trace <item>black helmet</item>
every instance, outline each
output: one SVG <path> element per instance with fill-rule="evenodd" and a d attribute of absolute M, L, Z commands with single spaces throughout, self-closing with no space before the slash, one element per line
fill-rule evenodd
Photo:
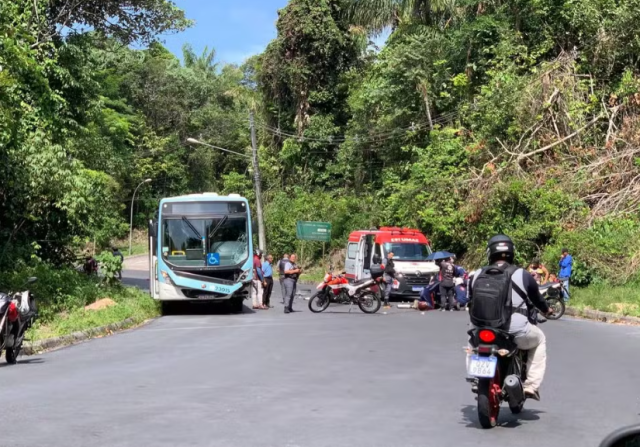
<path fill-rule="evenodd" d="M 487 255 L 489 263 L 492 264 L 499 261 L 505 261 L 509 263 L 514 263 L 515 246 L 512 240 L 507 235 L 496 235 L 490 239 L 487 245 Z"/>

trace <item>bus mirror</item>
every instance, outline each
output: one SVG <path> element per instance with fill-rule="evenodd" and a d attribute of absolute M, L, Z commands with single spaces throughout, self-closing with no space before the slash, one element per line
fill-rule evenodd
<path fill-rule="evenodd" d="M 252 228 L 252 233 L 256 233 L 258 229 L 258 224 L 256 219 L 254 217 L 251 222 Z"/>
<path fill-rule="evenodd" d="M 158 231 L 157 222 L 157 221 L 153 220 L 149 220 L 148 230 L 149 232 L 149 237 L 156 237 Z"/>

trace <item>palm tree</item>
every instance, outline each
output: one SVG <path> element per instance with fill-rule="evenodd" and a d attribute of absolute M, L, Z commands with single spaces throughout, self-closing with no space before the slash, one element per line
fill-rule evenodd
<path fill-rule="evenodd" d="M 349 0 L 347 8 L 348 18 L 353 25 L 360 26 L 364 28 L 374 35 L 379 35 L 386 27 L 397 28 L 401 23 L 413 21 L 423 24 L 433 24 L 446 13 L 454 11 L 456 0 Z"/>
<path fill-rule="evenodd" d="M 214 62 L 216 53 L 214 49 L 209 50 L 208 46 L 205 47 L 201 55 L 199 56 L 195 53 L 191 45 L 187 43 L 183 45 L 182 52 L 183 50 L 183 58 L 185 67 L 201 71 L 208 74 L 215 74 L 217 67 L 217 63 Z"/>

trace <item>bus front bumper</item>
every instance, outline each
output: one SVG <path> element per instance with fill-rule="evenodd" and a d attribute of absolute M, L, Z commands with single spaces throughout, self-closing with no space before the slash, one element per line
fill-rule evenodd
<path fill-rule="evenodd" d="M 216 284 L 209 284 L 199 289 L 176 285 L 171 285 L 161 282 L 159 285 L 159 297 L 155 299 L 162 301 L 197 301 L 222 302 L 234 299 L 246 299 L 250 297 L 251 289 L 251 282 L 238 284 L 231 286 L 220 286 Z"/>

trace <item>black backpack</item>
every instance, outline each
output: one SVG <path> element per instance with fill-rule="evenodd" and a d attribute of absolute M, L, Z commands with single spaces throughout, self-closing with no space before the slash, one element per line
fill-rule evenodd
<path fill-rule="evenodd" d="M 472 283 L 472 304 L 470 310 L 470 315 L 471 323 L 478 327 L 487 327 L 504 330 L 508 330 L 511 320 L 511 316 L 513 312 L 512 297 L 511 293 L 512 289 L 512 284 L 511 277 L 519 268 L 508 264 L 499 265 L 495 264 L 490 266 L 483 268 L 474 279 Z"/>

